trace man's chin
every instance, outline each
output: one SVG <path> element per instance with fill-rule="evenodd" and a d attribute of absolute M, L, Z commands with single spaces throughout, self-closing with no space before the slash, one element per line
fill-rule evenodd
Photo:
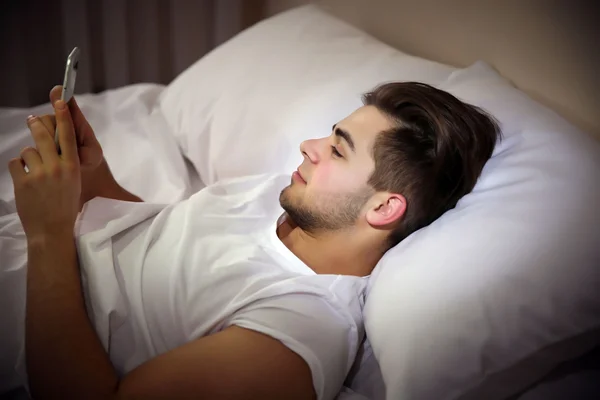
<path fill-rule="evenodd" d="M 281 207 L 286 213 L 290 214 L 294 214 L 299 205 L 299 201 L 298 194 L 293 192 L 295 192 L 294 188 L 290 185 L 283 189 L 279 197 L 279 203 Z"/>
<path fill-rule="evenodd" d="M 279 198 L 279 202 L 282 207 L 285 208 L 285 205 L 290 203 L 290 194 L 291 186 L 293 185 L 290 184 L 281 191 Z"/>

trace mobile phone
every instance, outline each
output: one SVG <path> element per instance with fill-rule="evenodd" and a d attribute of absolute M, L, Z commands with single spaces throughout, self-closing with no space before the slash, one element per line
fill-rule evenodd
<path fill-rule="evenodd" d="M 74 47 L 73 49 L 67 58 L 62 88 L 61 100 L 68 102 L 72 97 L 74 93 L 77 72 L 79 61 L 80 51 L 78 47 Z M 55 134 L 55 142 L 59 155 L 60 151 L 58 129 L 56 129 Z"/>

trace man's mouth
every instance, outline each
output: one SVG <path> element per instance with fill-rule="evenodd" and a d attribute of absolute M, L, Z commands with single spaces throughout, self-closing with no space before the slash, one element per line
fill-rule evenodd
<path fill-rule="evenodd" d="M 301 182 L 301 183 L 305 184 L 307 183 L 299 171 L 300 170 L 297 170 L 293 172 L 292 177 L 294 179 Z"/>

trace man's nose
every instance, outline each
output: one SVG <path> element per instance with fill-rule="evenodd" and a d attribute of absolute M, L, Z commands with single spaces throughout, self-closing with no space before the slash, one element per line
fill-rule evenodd
<path fill-rule="evenodd" d="M 303 156 L 307 159 L 312 163 L 318 163 L 319 159 L 320 159 L 317 144 L 318 140 L 314 139 L 310 139 L 312 140 L 307 140 L 302 142 L 300 146 L 300 150 Z"/>

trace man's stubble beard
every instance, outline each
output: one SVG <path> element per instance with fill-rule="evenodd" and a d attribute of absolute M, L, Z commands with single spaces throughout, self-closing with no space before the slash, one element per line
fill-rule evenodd
<path fill-rule="evenodd" d="M 313 204 L 309 205 L 296 198 L 292 198 L 291 186 L 288 186 L 281 192 L 279 200 L 281 206 L 298 227 L 307 232 L 313 234 L 321 232 L 327 232 L 343 230 L 353 226 L 356 222 L 362 209 L 373 193 L 372 189 L 365 188 L 357 192 L 346 194 L 325 194 L 318 198 L 314 198 Z"/>

